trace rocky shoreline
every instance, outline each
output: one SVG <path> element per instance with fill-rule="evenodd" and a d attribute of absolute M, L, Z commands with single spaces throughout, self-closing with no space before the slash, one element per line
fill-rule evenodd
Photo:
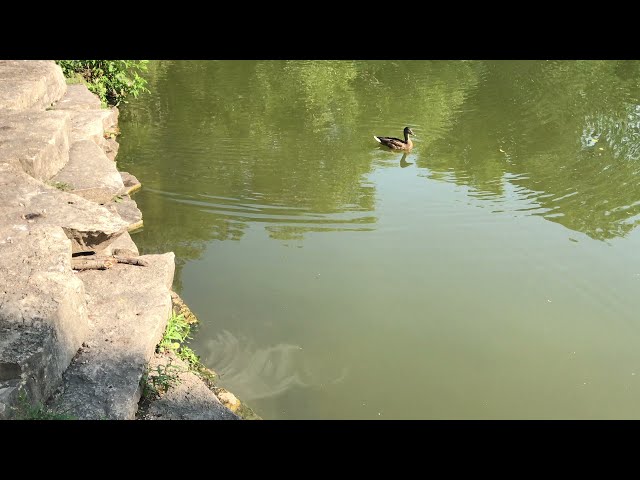
<path fill-rule="evenodd" d="M 155 352 L 172 314 L 189 310 L 171 290 L 175 266 L 173 253 L 140 256 L 129 232 L 142 226 L 142 214 L 130 194 L 141 186 L 130 173 L 117 171 L 117 108 L 101 109 L 99 99 L 82 84 L 67 85 L 60 68 L 52 61 L 0 61 L 0 220 L 0 418 L 19 418 L 17 412 L 37 405 L 75 419 L 225 419 L 258 418 L 226 390 L 217 388 L 179 359 Z M 157 396 L 141 398 L 149 371 L 157 371 L 164 361 L 180 367 L 173 388 Z M 141 402 L 145 413 L 138 413 Z"/>

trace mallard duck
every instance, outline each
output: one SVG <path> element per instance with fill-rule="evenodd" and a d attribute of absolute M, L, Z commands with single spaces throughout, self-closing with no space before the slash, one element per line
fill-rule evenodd
<path fill-rule="evenodd" d="M 394 137 L 374 136 L 374 139 L 381 144 L 395 150 L 409 150 L 413 148 L 413 143 L 409 137 L 410 135 L 414 135 L 413 131 L 408 127 L 404 127 L 404 141 L 400 139 Z"/>

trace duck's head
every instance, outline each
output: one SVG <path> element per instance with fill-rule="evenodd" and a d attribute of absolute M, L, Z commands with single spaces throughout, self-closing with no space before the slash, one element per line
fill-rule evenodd
<path fill-rule="evenodd" d="M 410 127 L 405 127 L 404 130 L 404 134 L 405 136 L 410 135 L 414 135 L 414 134 Z"/>

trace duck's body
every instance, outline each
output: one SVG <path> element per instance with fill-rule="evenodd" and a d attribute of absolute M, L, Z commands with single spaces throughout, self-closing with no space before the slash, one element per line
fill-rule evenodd
<path fill-rule="evenodd" d="M 413 147 L 413 143 L 410 138 L 410 135 L 414 135 L 412 131 L 409 127 L 405 127 L 403 132 L 405 139 L 403 140 L 393 137 L 375 136 L 373 138 L 381 144 L 386 146 L 394 150 L 411 150 Z"/>

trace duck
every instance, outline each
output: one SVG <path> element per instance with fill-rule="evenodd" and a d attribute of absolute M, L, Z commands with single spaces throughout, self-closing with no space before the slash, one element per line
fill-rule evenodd
<path fill-rule="evenodd" d="M 404 141 L 398 138 L 393 137 L 375 136 L 374 134 L 374 138 L 377 142 L 394 150 L 411 150 L 413 147 L 413 143 L 410 138 L 410 135 L 414 135 L 414 134 L 410 127 L 405 127 L 403 132 L 404 134 Z"/>

